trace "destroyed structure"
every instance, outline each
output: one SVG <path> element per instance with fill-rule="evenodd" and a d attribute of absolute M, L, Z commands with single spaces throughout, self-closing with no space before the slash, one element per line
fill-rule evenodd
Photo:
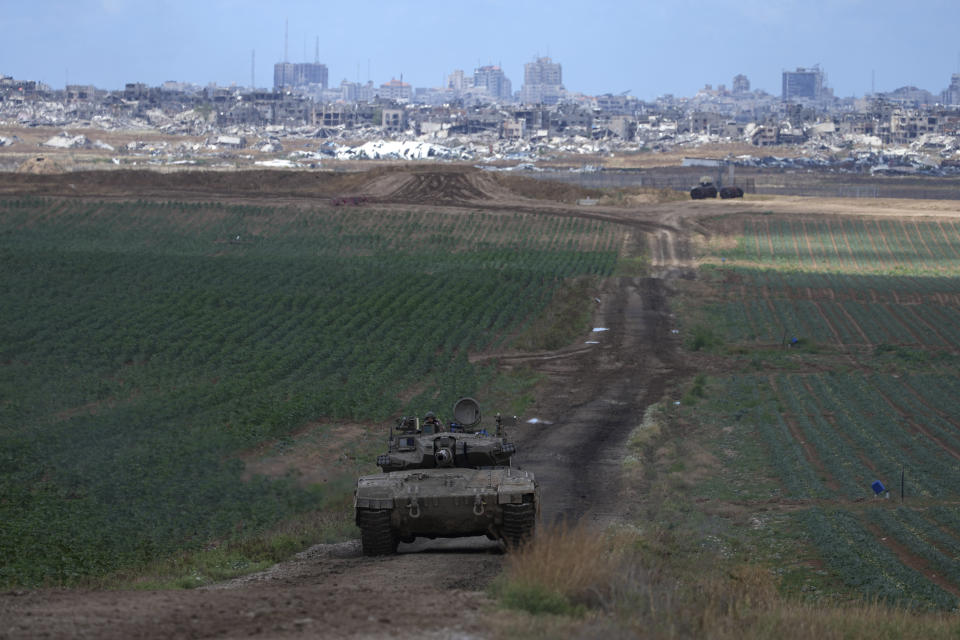
<path fill-rule="evenodd" d="M 130 82 L 121 92 L 74 84 L 57 91 L 38 83 L 0 76 L 0 125 L 148 131 L 204 137 L 204 149 L 283 154 L 284 138 L 317 139 L 315 158 L 271 158 L 272 166 L 299 166 L 325 157 L 496 160 L 531 163 L 553 154 L 603 155 L 694 147 L 710 142 L 730 141 L 749 143 L 759 148 L 796 144 L 805 155 L 825 161 L 839 157 L 873 158 L 871 166 L 925 172 L 955 172 L 960 163 L 960 75 L 956 74 L 939 97 L 911 86 L 861 99 L 834 97 L 819 67 L 784 72 L 781 97 L 750 88 L 750 80 L 741 74 L 733 78 L 732 87 L 707 85 L 692 98 L 661 97 L 650 103 L 625 93 L 590 96 L 569 92 L 562 85 L 562 66 L 545 57 L 526 64 L 523 86 L 516 94 L 499 65 L 479 66 L 471 76 L 460 70 L 452 72 L 443 88 L 415 89 L 400 76 L 380 85 L 345 81 L 328 88 L 327 66 L 317 63 L 278 63 L 274 68 L 274 90 L 258 90 L 167 82 L 157 88 Z M 52 148 L 89 148 L 104 144 L 81 135 L 63 134 L 43 143 Z M 165 157 L 181 162 L 190 157 L 191 149 Z M 13 136 L 0 137 L 0 147 L 20 144 Z"/>

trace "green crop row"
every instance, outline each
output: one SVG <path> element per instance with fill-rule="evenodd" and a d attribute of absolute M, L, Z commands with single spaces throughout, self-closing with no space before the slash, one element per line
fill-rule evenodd
<path fill-rule="evenodd" d="M 902 507 L 894 511 L 883 508 L 869 509 L 866 514 L 867 519 L 882 531 L 885 536 L 893 538 L 913 555 L 923 560 L 929 573 L 945 578 L 954 584 L 960 584 L 960 552 L 957 539 L 947 534 L 913 510 Z"/>
<path fill-rule="evenodd" d="M 445 410 L 458 396 L 473 394 L 491 372 L 470 362 L 469 354 L 502 344 L 540 312 L 567 278 L 610 275 L 617 261 L 617 227 L 594 222 L 518 214 L 378 212 L 360 208 L 322 209 L 262 208 L 180 203 L 111 203 L 23 200 L 0 203 L 0 420 L 0 584 L 63 584 L 269 527 L 282 518 L 322 505 L 329 497 L 321 488 L 302 488 L 290 479 L 245 478 L 237 453 L 324 419 L 383 420 L 400 411 Z"/>
<path fill-rule="evenodd" d="M 956 241 L 960 228 L 953 220 L 929 221 L 879 219 L 852 219 L 820 218 L 796 219 L 751 217 L 744 220 L 743 234 L 736 247 L 719 252 L 720 257 L 762 262 L 775 266 L 795 265 L 809 270 L 885 272 L 897 269 L 935 273 L 953 273 L 960 269 L 960 255 Z"/>
<path fill-rule="evenodd" d="M 776 344 L 792 337 L 802 337 L 820 344 L 831 344 L 840 347 L 871 345 L 901 345 L 944 350 L 956 349 L 960 342 L 959 279 L 941 277 L 904 279 L 907 284 L 889 276 L 861 276 L 731 268 L 720 274 L 728 281 L 737 282 L 735 286 L 725 285 L 721 290 L 721 299 L 705 306 L 723 330 L 727 341 Z"/>
<path fill-rule="evenodd" d="M 745 356 L 758 368 L 768 361 L 804 372 L 753 377 L 762 397 L 734 415 L 736 420 L 749 422 L 764 444 L 769 465 L 776 473 L 785 496 L 814 501 L 833 500 L 835 509 L 810 508 L 797 516 L 830 570 L 846 584 L 872 597 L 911 606 L 956 609 L 957 599 L 934 582 L 942 580 L 960 588 L 960 518 L 954 505 L 960 492 L 960 388 L 956 373 L 956 355 L 960 350 L 960 229 L 953 220 L 869 219 L 862 218 L 749 216 L 743 220 L 743 233 L 733 248 L 715 251 L 726 263 L 704 268 L 717 293 L 701 311 L 733 356 Z M 907 506 L 897 509 L 841 505 L 873 499 L 872 482 L 879 479 L 898 499 L 902 472 Z M 797 337 L 799 349 L 770 352 L 765 346 L 788 346 Z M 737 259 L 754 263 L 752 267 L 736 266 Z"/>
<path fill-rule="evenodd" d="M 814 545 L 828 562 L 834 573 L 847 585 L 859 590 L 869 597 L 892 603 L 919 608 L 955 609 L 958 603 L 955 597 L 929 581 L 920 573 L 902 564 L 895 554 L 877 540 L 874 534 L 867 530 L 853 514 L 845 511 L 826 511 L 815 506 L 797 517 L 807 530 Z"/>

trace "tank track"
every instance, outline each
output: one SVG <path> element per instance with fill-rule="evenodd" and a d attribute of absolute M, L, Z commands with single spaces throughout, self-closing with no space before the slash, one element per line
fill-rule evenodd
<path fill-rule="evenodd" d="M 503 504 L 503 511 L 502 537 L 508 548 L 520 547 L 533 536 L 535 525 L 535 505 L 531 502 L 521 504 Z"/>
<path fill-rule="evenodd" d="M 389 555 L 396 553 L 399 541 L 396 534 L 391 527 L 391 511 L 384 509 L 379 510 L 360 508 L 357 512 L 357 523 L 361 531 L 362 554 L 369 556 Z"/>

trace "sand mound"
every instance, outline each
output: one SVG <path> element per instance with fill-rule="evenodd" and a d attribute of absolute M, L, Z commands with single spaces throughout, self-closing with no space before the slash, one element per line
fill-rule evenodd
<path fill-rule="evenodd" d="M 17 173 L 34 174 L 56 174 L 63 173 L 64 169 L 60 160 L 56 162 L 45 156 L 33 156 L 21 164 L 16 171 Z"/>

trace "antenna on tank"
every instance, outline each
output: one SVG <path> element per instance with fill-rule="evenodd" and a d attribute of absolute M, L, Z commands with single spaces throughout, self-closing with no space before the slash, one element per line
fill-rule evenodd
<path fill-rule="evenodd" d="M 285 24 L 284 47 L 284 60 L 283 58 L 284 63 L 288 62 L 288 19 L 285 19 Z"/>
<path fill-rule="evenodd" d="M 255 91 L 256 87 L 255 78 L 255 48 L 251 52 L 251 90 Z"/>
<path fill-rule="evenodd" d="M 319 64 L 320 60 L 319 59 L 319 49 L 320 39 L 318 35 L 316 36 L 315 51 L 315 58 L 314 62 L 315 64 Z"/>

